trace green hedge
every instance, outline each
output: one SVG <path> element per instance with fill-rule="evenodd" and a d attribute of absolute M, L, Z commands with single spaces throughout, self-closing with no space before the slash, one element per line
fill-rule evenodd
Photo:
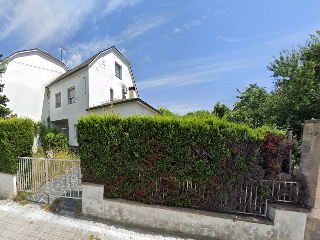
<path fill-rule="evenodd" d="M 0 118 L 0 172 L 11 173 L 16 173 L 17 169 L 17 158 L 31 156 L 32 152 L 32 148 L 34 141 L 33 124 L 32 120 L 28 119 L 8 118 L 4 120 Z"/>
<path fill-rule="evenodd" d="M 265 133 L 276 134 L 271 129 L 251 129 L 247 126 L 229 122 L 223 119 L 213 118 L 202 119 L 198 118 L 189 119 L 170 117 L 148 117 L 134 116 L 126 118 L 121 118 L 117 116 L 106 115 L 102 116 L 92 115 L 78 119 L 77 129 L 83 181 L 105 184 L 105 197 L 119 197 L 142 202 L 169 205 L 183 206 L 188 205 L 204 209 L 213 209 L 218 207 L 199 197 L 208 193 L 212 194 L 211 201 L 215 196 L 220 203 L 219 196 L 225 196 L 226 192 L 222 192 L 222 187 L 230 186 L 235 183 L 259 182 L 264 175 L 263 162 L 265 158 L 260 158 L 260 148 L 264 145 Z M 182 193 L 178 186 L 188 182 L 196 184 L 205 192 Z M 154 190 L 156 188 L 161 189 L 162 193 L 157 195 Z"/>

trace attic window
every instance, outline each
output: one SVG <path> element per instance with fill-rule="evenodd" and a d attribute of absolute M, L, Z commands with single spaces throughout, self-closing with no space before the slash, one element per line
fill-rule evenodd
<path fill-rule="evenodd" d="M 75 103 L 75 87 L 71 87 L 73 88 L 69 88 L 68 91 L 68 104 L 72 104 Z"/>
<path fill-rule="evenodd" d="M 115 63 L 115 76 L 119 78 L 120 79 L 122 79 L 122 75 L 121 70 L 122 70 L 120 65 L 117 63 Z"/>
<path fill-rule="evenodd" d="M 55 96 L 56 102 L 56 108 L 62 107 L 61 106 L 61 93 L 57 93 Z"/>

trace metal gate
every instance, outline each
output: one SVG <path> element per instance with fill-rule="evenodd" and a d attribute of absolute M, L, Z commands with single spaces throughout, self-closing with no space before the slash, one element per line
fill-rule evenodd
<path fill-rule="evenodd" d="M 18 157 L 17 183 L 17 187 L 19 191 L 24 191 L 34 193 L 41 193 L 47 195 L 49 199 L 49 195 L 62 197 L 73 198 L 81 198 L 82 193 L 81 188 L 81 179 L 80 160 L 52 159 L 33 158 L 25 157 Z"/>

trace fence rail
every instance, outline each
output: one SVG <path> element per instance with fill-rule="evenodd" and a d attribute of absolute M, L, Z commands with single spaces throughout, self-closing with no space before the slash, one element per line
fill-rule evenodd
<path fill-rule="evenodd" d="M 22 191 L 42 193 L 49 195 L 60 196 L 74 198 L 81 198 L 81 179 L 80 160 L 52 159 L 33 158 L 23 157 L 18 157 L 18 163 L 17 180 L 18 190 Z"/>
<path fill-rule="evenodd" d="M 267 212 L 267 207 L 269 202 L 277 202 L 296 203 L 298 202 L 299 188 L 297 182 L 283 181 L 275 181 L 263 180 L 260 184 L 253 186 L 242 184 L 238 184 L 231 186 L 222 186 L 219 188 L 223 191 L 220 191 L 221 196 L 220 201 L 223 210 L 225 211 L 237 213 L 266 216 Z M 210 194 L 206 193 L 206 186 L 198 186 L 189 181 L 178 184 L 179 188 L 179 192 L 190 192 L 196 193 L 205 200 L 207 198 L 213 198 Z M 160 178 L 155 183 L 155 188 L 153 194 L 161 193 L 164 200 L 167 190 L 158 188 L 165 179 Z M 228 189 L 224 193 L 223 189 Z"/>

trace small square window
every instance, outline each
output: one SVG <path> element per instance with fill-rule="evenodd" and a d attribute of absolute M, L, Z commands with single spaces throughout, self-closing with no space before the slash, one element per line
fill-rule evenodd
<path fill-rule="evenodd" d="M 121 66 L 119 64 L 115 63 L 115 76 L 119 78 L 120 79 L 122 79 Z"/>
<path fill-rule="evenodd" d="M 68 104 L 72 104 L 75 103 L 75 87 L 71 87 L 73 88 L 68 89 Z"/>
<path fill-rule="evenodd" d="M 114 89 L 110 88 L 110 101 L 113 101 L 113 90 Z"/>
<path fill-rule="evenodd" d="M 62 107 L 61 106 L 61 93 L 57 93 L 55 96 L 56 104 L 56 108 Z"/>

